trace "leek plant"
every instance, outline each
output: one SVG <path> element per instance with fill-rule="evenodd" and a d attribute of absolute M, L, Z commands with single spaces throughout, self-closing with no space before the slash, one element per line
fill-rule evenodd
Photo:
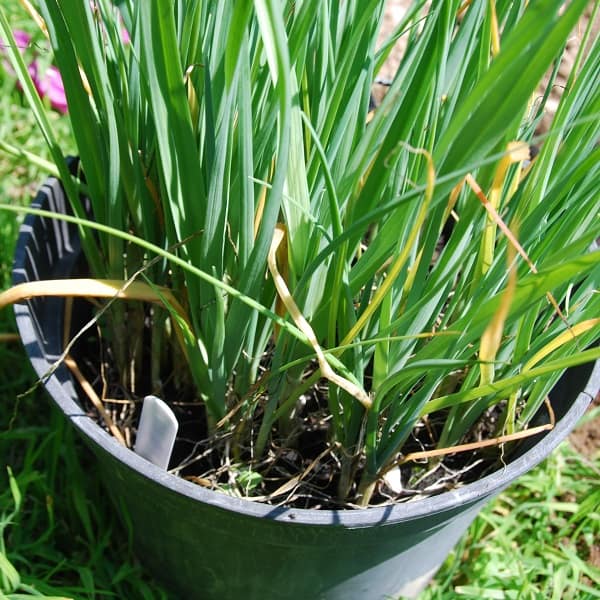
<path fill-rule="evenodd" d="M 114 296 L 159 302 L 163 309 L 109 300 L 107 340 L 124 385 L 134 396 L 133 382 L 149 371 L 155 393 L 177 366 L 176 381 L 193 380 L 195 399 L 205 407 L 208 436 L 231 435 L 239 449 L 231 452 L 246 494 L 282 501 L 266 484 L 268 456 L 281 447 L 303 454 L 303 433 L 316 427 L 325 437 L 324 451 L 289 475 L 296 486 L 321 464 L 333 465 L 338 506 L 384 502 L 382 480 L 417 456 L 433 467 L 464 442 L 503 446 L 522 436 L 564 369 L 600 358 L 600 350 L 593 345 L 600 332 L 600 251 L 589 249 L 599 234 L 600 172 L 600 43 L 587 31 L 549 132 L 538 131 L 565 46 L 589 0 L 414 1 L 388 39 L 377 45 L 385 4 L 384 0 L 239 0 L 71 1 L 21 1 L 46 35 L 64 84 L 80 167 L 72 174 L 12 36 L 9 22 L 0 11 L 0 33 L 72 205 L 81 236 L 91 275 Z M 376 74 L 401 36 L 407 48 L 386 96 L 373 113 L 368 112 Z M 136 345 L 145 323 L 151 326 L 151 366 L 143 365 Z M 256 474 L 259 485 L 247 486 L 248 473 Z M 89 198 L 92 213 L 86 212 L 81 196 Z"/>

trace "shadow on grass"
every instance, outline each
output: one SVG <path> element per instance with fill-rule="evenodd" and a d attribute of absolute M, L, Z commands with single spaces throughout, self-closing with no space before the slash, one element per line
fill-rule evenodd
<path fill-rule="evenodd" d="M 169 597 L 141 568 L 131 553 L 131 545 L 126 531 L 117 518 L 99 481 L 94 475 L 94 460 L 86 447 L 78 440 L 57 409 L 53 407 L 42 389 L 35 389 L 24 397 L 16 396 L 29 386 L 29 370 L 25 365 L 22 352 L 3 347 L 0 351 L 0 418 L 2 429 L 0 436 L 0 455 L 3 459 L 0 475 L 0 533 L 3 539 L 0 548 L 0 595 L 16 593 L 79 598 L 160 599 Z"/>

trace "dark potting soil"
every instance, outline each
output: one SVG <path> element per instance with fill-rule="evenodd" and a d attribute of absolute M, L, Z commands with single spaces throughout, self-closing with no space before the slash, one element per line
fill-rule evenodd
<path fill-rule="evenodd" d="M 355 458 L 355 473 L 349 494 L 342 501 L 337 498 L 342 449 L 331 441 L 324 382 L 320 382 L 301 399 L 292 430 L 283 435 L 273 433 L 263 457 L 254 456 L 254 447 L 265 400 L 259 393 L 244 400 L 253 409 L 253 418 L 245 422 L 238 418 L 242 411 L 234 411 L 227 424 L 214 428 L 210 437 L 206 411 L 203 404 L 196 399 L 191 384 L 175 385 L 175 376 L 165 376 L 160 396 L 171 406 L 179 423 L 179 430 L 169 468 L 176 475 L 205 487 L 271 504 L 299 508 L 350 508 L 356 506 L 356 494 L 363 468 L 361 456 Z M 436 494 L 476 480 L 488 471 L 501 466 L 502 448 L 494 447 L 484 452 L 464 452 L 435 459 L 410 461 L 394 468 L 377 486 L 370 505 L 390 504 Z M 123 433 L 129 447 L 133 447 L 143 396 L 154 392 L 145 368 L 136 382 L 135 395 L 120 384 L 110 346 L 94 326 L 75 343 L 71 353 L 84 375 L 104 400 L 105 409 Z M 439 412 L 418 424 L 402 450 L 404 455 L 433 449 L 443 427 L 444 414 Z M 472 430 L 465 443 L 493 437 L 500 407 L 490 411 Z M 93 317 L 92 306 L 84 301 L 76 301 L 71 324 L 73 335 Z M 106 429 L 106 425 L 94 405 L 80 388 L 80 397 L 87 413 Z M 147 349 L 151 344 L 145 343 L 139 346 Z"/>

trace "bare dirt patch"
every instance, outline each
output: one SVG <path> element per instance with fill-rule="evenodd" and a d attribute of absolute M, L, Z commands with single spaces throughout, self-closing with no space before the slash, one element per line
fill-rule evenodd
<path fill-rule="evenodd" d="M 600 415 L 592 420 L 579 426 L 569 437 L 569 441 L 572 447 L 578 452 L 589 459 L 600 458 Z M 600 393 L 591 404 L 590 410 L 600 406 Z M 599 559 L 600 561 L 600 547 L 598 547 Z"/>

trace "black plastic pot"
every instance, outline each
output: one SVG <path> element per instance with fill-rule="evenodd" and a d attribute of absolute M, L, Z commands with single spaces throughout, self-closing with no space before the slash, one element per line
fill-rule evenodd
<path fill-rule="evenodd" d="M 510 483 L 544 459 L 568 434 L 600 388 L 600 363 L 571 371 L 561 381 L 551 399 L 557 420 L 554 430 L 531 441 L 530 447 L 500 470 L 471 484 L 428 499 L 392 506 L 355 510 L 301 510 L 275 507 L 225 496 L 168 474 L 118 444 L 81 410 L 75 387 L 65 366 L 61 365 L 44 381 L 49 394 L 95 453 L 105 485 L 132 531 L 136 554 L 149 571 L 173 590 L 173 598 L 266 599 L 333 599 L 340 600 L 414 597 L 425 586 L 481 508 Z M 30 216 L 22 227 L 15 258 L 14 282 L 70 276 L 81 254 L 76 228 L 63 222 Z M 37 299 L 15 307 L 18 327 L 30 359 L 38 375 L 43 378 L 62 351 L 64 301 L 60 299 Z M 39 192 L 34 205 L 58 212 L 66 212 L 66 202 L 59 182 L 50 178 Z"/>

